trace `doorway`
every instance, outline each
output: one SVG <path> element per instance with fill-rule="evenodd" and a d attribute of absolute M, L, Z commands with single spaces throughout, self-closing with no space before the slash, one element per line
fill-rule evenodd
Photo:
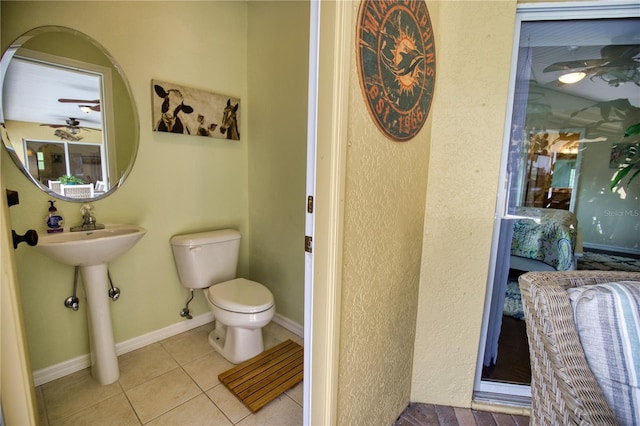
<path fill-rule="evenodd" d="M 625 137 L 625 132 L 640 120 L 640 22 L 638 9 L 629 3 L 607 4 L 599 2 L 591 5 L 518 6 L 514 46 L 510 101 L 503 153 L 500 192 L 498 199 L 482 339 L 477 364 L 474 397 L 526 405 L 530 396 L 530 374 L 527 344 L 517 277 L 527 271 L 590 269 L 582 260 L 592 250 L 603 250 L 617 255 L 634 257 L 640 254 L 637 244 L 640 236 L 633 228 L 633 217 L 618 216 L 616 221 L 609 220 L 612 210 L 619 212 L 635 211 L 639 189 L 638 182 L 611 183 L 616 174 L 634 159 L 627 155 L 622 162 L 612 159 L 619 145 L 637 146 L 638 136 Z M 568 73 L 580 74 L 578 82 L 562 82 Z"/>

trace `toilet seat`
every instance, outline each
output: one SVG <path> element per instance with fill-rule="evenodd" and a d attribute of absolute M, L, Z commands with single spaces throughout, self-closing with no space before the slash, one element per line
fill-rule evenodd
<path fill-rule="evenodd" d="M 271 308 L 274 302 L 272 293 L 262 284 L 242 278 L 232 279 L 209 287 L 205 293 L 210 302 L 221 309 L 233 312 L 250 314 L 262 312 Z"/>

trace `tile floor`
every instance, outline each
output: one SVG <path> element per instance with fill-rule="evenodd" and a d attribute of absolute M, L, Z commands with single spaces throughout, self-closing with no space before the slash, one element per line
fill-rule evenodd
<path fill-rule="evenodd" d="M 101 386 L 91 378 L 89 368 L 36 387 L 40 425 L 148 425 L 287 425 L 302 425 L 303 413 L 302 407 L 303 391 L 302 383 L 289 390 L 253 415 L 216 377 L 233 366 L 214 350 L 208 343 L 207 336 L 214 323 L 210 323 L 123 355 L 119 357 L 120 379 L 111 385 Z M 270 348 L 289 338 L 302 345 L 303 339 L 272 322 L 263 329 L 266 349 Z"/>

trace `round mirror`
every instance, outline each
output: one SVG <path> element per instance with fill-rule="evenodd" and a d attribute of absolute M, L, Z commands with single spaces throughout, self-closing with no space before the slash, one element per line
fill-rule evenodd
<path fill-rule="evenodd" d="M 65 200 L 83 202 L 102 198 L 114 191 L 123 183 L 133 166 L 137 152 L 139 132 L 137 113 L 129 85 L 120 68 L 106 50 L 87 35 L 65 27 L 46 26 L 34 29 L 17 39 L 4 53 L 0 62 L 2 92 L 0 99 L 0 126 L 2 141 L 15 163 L 34 184 L 54 197 Z"/>

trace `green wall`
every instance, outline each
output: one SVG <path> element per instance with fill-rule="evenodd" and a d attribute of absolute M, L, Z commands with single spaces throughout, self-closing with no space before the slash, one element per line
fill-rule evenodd
<path fill-rule="evenodd" d="M 309 3 L 303 2 L 259 1 L 250 4 L 248 18 L 248 91 L 251 97 L 249 128 L 251 143 L 249 151 L 249 221 L 251 225 L 250 246 L 250 275 L 259 282 L 268 283 L 274 294 L 278 312 L 286 313 L 288 318 L 302 325 L 304 317 L 304 242 L 307 109 L 307 100 L 309 41 Z"/>
<path fill-rule="evenodd" d="M 189 293 L 180 285 L 168 240 L 174 234 L 228 227 L 238 228 L 243 235 L 238 275 L 262 281 L 275 292 L 278 313 L 297 322 L 302 322 L 303 267 L 288 253 L 277 262 L 281 271 L 290 268 L 301 276 L 293 278 L 287 271 L 288 283 L 276 285 L 253 275 L 250 227 L 249 155 L 253 140 L 249 125 L 252 104 L 260 110 L 260 95 L 253 104 L 248 89 L 248 18 L 252 3 L 238 2 L 1 2 L 1 24 L 2 48 L 31 28 L 44 25 L 59 25 L 72 27 L 91 36 L 106 48 L 120 64 L 131 85 L 140 121 L 140 144 L 136 163 L 130 176 L 115 194 L 93 203 L 98 221 L 105 223 L 136 223 L 149 230 L 144 238 L 125 255 L 109 264 L 112 278 L 122 292 L 121 299 L 110 305 L 116 342 L 122 342 L 185 320 L 178 315 Z M 63 302 L 72 292 L 73 268 L 59 264 L 22 244 L 16 255 L 32 368 L 36 370 L 88 353 L 85 303 L 77 313 L 65 308 Z M 152 78 L 241 98 L 241 142 L 153 132 L 151 118 Z M 43 233 L 48 197 L 33 186 L 7 157 L 2 157 L 2 177 L 9 189 L 19 190 L 21 203 L 10 210 L 14 229 L 20 233 L 32 227 Z M 58 201 L 57 205 L 70 227 L 80 221 L 80 204 Z M 195 316 L 209 311 L 200 291 L 190 308 Z M 278 164 L 279 169 L 289 166 L 291 157 Z M 275 214 L 266 207 L 262 215 Z M 304 174 L 294 178 L 304 183 Z M 286 212 L 287 218 L 295 217 L 296 213 Z M 265 144 L 275 145 L 272 139 L 267 138 Z M 304 155 L 295 161 L 304 163 Z M 294 225 L 291 232 L 300 232 Z M 304 133 L 298 138 L 304 142 Z"/>

